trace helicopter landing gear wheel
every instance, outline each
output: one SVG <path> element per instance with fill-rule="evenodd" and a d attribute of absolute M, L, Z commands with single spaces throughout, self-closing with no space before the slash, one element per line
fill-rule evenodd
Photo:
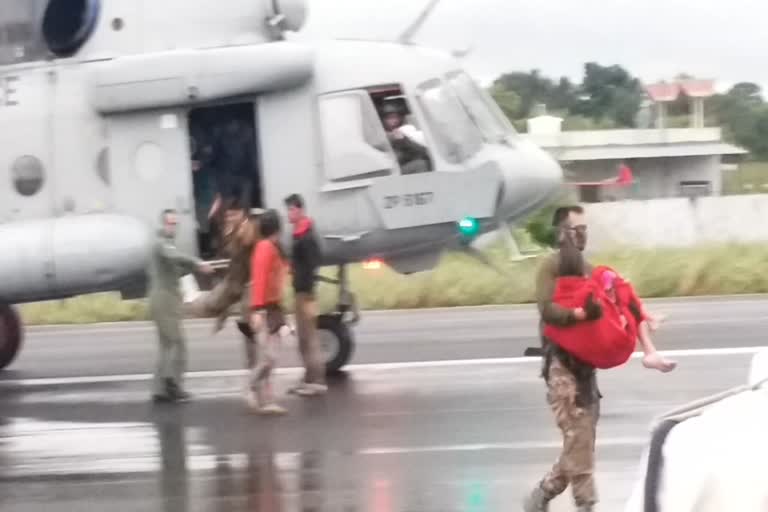
<path fill-rule="evenodd" d="M 341 315 L 335 314 L 329 315 L 320 315 L 317 320 L 318 336 L 323 354 L 325 359 L 326 373 L 328 375 L 338 374 L 343 367 L 350 361 L 354 352 L 354 339 L 351 329 L 341 320 Z"/>
<path fill-rule="evenodd" d="M 348 273 L 345 265 L 339 265 L 338 270 L 338 279 L 332 279 L 317 275 L 317 280 L 339 286 L 339 297 L 335 312 L 317 316 L 318 337 L 326 363 L 326 375 L 338 374 L 341 370 L 351 359 L 354 352 L 355 342 L 351 327 L 357 324 L 360 318 L 355 295 L 349 289 Z"/>
<path fill-rule="evenodd" d="M 0 370 L 4 369 L 12 363 L 16 357 L 21 347 L 23 332 L 20 318 L 16 311 L 9 305 L 0 304 Z"/>

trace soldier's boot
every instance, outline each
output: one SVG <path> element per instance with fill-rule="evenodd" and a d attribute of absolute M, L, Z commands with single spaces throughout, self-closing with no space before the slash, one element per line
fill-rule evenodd
<path fill-rule="evenodd" d="M 523 512 L 549 512 L 549 500 L 541 488 L 542 487 L 537 486 L 525 500 L 523 506 Z"/>
<path fill-rule="evenodd" d="M 172 379 L 166 379 L 166 387 L 167 393 L 170 398 L 172 402 L 187 402 L 191 400 L 191 395 L 187 392 L 180 388 L 176 382 Z"/>

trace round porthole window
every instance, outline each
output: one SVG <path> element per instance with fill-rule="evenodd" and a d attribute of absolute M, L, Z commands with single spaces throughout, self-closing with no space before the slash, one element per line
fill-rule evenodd
<path fill-rule="evenodd" d="M 25 155 L 17 159 L 12 166 L 12 178 L 14 186 L 18 193 L 24 196 L 32 196 L 38 193 L 42 187 L 44 182 L 44 169 L 42 164 L 39 159 L 33 156 Z"/>
<path fill-rule="evenodd" d="M 42 27 L 43 36 L 50 51 L 58 57 L 69 57 L 75 54 L 91 36 L 97 24 L 100 10 L 100 0 L 49 0 L 44 15 Z"/>

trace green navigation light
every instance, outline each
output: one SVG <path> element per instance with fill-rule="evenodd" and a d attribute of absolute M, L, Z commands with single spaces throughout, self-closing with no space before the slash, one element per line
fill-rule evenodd
<path fill-rule="evenodd" d="M 473 238 L 477 236 L 480 230 L 480 224 L 478 220 L 472 217 L 463 217 L 458 223 L 459 232 L 466 238 Z"/>

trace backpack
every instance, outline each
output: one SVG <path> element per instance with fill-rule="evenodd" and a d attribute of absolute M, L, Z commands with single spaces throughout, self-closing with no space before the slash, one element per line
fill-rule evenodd
<path fill-rule="evenodd" d="M 626 308 L 618 306 L 611 301 L 595 278 L 573 277 L 561 277 L 556 280 L 553 302 L 558 305 L 569 309 L 584 308 L 590 296 L 603 309 L 600 319 L 578 322 L 566 327 L 562 327 L 546 324 L 543 333 L 545 337 L 582 362 L 599 369 L 610 369 L 622 365 L 628 361 L 634 351 L 636 343 L 636 327 L 633 327 L 634 321 Z M 621 314 L 627 319 L 627 327 L 622 327 Z"/>

